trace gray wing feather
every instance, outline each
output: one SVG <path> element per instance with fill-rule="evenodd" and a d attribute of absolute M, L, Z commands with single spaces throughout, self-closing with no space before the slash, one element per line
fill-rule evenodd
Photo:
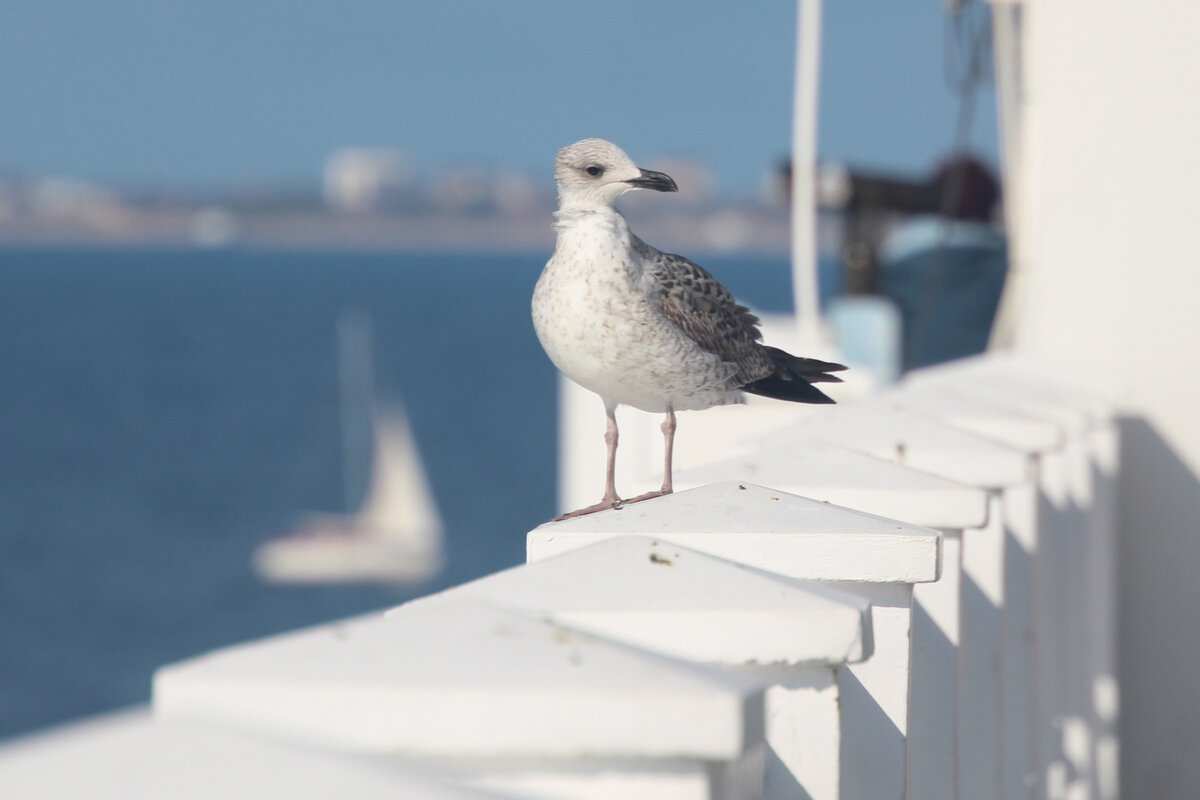
<path fill-rule="evenodd" d="M 661 252 L 636 239 L 634 245 L 639 251 L 646 274 L 655 288 L 664 315 L 703 350 L 714 354 L 735 368 L 731 381 L 731 388 L 743 385 L 771 374 L 775 368 L 760 342 L 759 319 L 745 307 L 736 303 L 730 292 L 702 267 L 681 256 Z"/>

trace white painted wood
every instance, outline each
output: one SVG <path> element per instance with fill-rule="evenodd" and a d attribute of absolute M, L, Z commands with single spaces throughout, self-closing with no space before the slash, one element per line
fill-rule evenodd
<path fill-rule="evenodd" d="M 1056 762 L 1063 747 L 1054 745 L 1043 757 L 1041 738 L 1059 739 L 1055 726 L 1064 713 L 1085 713 L 1083 676 L 1096 674 L 1073 660 L 1090 650 L 1081 633 L 1095 617 L 1082 606 L 1087 578 L 1081 571 L 1094 549 L 1091 523 L 1082 519 L 1055 519 L 1047 525 L 1038 509 L 1036 482 L 1005 484 L 1000 508 L 1004 525 L 1000 676 L 1002 709 L 998 756 L 1001 774 L 996 790 L 986 783 L 973 784 L 965 790 L 985 796 L 1028 797 L 1046 785 L 1045 764 Z M 1053 461 L 1077 451 L 1081 440 L 1100 425 L 1111 408 L 1108 402 L 1012 358 L 987 358 L 915 373 L 906 388 L 887 398 L 895 407 L 926 416 L 948 425 L 984 435 L 1031 456 L 1034 465 L 1045 459 Z M 966 536 L 965 547 L 989 563 L 992 555 L 987 540 Z M 1078 482 L 1073 514 L 1093 507 L 1095 498 L 1086 495 L 1086 482 Z M 1059 662 L 1037 671 L 1037 640 L 1046 640 L 1043 649 Z M 1041 626 L 1035 610 L 1041 592 L 1050 593 L 1045 612 L 1054 620 Z M 1037 711 L 1042 693 L 1059 712 Z M 970 671 L 978 653 L 965 652 L 965 670 Z M 1055 585 L 1039 587 L 1033 576 L 1040 573 Z M 1054 697 L 1065 692 L 1076 698 L 1065 706 Z M 1053 540 L 1039 545 L 1047 527 Z M 1039 570 L 1035 564 L 1049 558 L 1051 565 Z M 978 757 L 977 742 L 971 741 L 971 757 Z M 1091 648 L 1101 663 L 1102 645 Z M 1046 677 L 1047 686 L 1040 686 L 1035 675 Z M 1085 469 L 1075 469 L 1075 476 L 1087 475 Z M 981 643 L 964 647 L 965 651 L 985 645 Z M 1077 780 L 1072 786 L 1091 785 Z M 1111 597 L 1111 579 L 1105 584 Z"/>
<path fill-rule="evenodd" d="M 678 658 L 725 665 L 821 663 L 834 666 L 868 657 L 871 646 L 870 606 L 863 597 L 816 583 L 798 581 L 649 537 L 619 536 L 494 574 L 406 604 L 386 613 L 390 617 L 446 602 L 476 600 Z"/>
<path fill-rule="evenodd" d="M 617 535 L 645 535 L 784 575 L 803 579 L 911 583 L 936 580 L 939 567 L 940 535 L 935 530 L 870 515 L 747 483 L 730 482 L 706 486 L 612 510 L 545 524 L 531 531 L 527 538 L 527 560 L 534 561 Z"/>
<path fill-rule="evenodd" d="M 1107 687 L 1116 687 L 1112 628 L 1093 618 L 1099 613 L 1115 611 L 1112 587 L 1114 581 L 1111 498 L 1098 505 L 1098 487 L 1111 492 L 1111 479 L 1098 464 L 1106 456 L 1091 446 L 1102 439 L 1098 432 L 1072 442 L 1066 449 L 1044 459 L 1042 486 L 1044 501 L 1040 509 L 1046 524 L 1058 534 L 1048 542 L 1038 588 L 1045 598 L 1037 623 L 1050 644 L 1042 651 L 1039 665 L 1043 671 L 1041 720 L 1054 735 L 1043 744 L 1041 766 L 1047 774 L 1064 771 L 1075 777 L 1072 787 L 1096 797 L 1102 785 L 1111 785 L 1112 764 L 1101 765 L 1097 759 L 1108 746 L 1099 743 L 1115 733 L 1117 718 L 1115 704 L 1104 697 Z M 1082 738 L 1088 744 L 1084 753 L 1077 742 Z"/>
<path fill-rule="evenodd" d="M 1072 447 L 1085 430 L 1083 409 L 1089 402 L 1054 392 L 1013 365 L 1001 367 L 975 361 L 958 370 L 940 368 L 932 381 L 915 372 L 913 385 L 898 393 L 896 405 L 956 427 L 990 437 L 1031 456 L 1036 471 L 1030 483 L 1006 485 L 1000 492 L 999 511 L 1003 526 L 1002 563 L 1003 601 L 998 607 L 1000 618 L 999 664 L 1000 680 L 997 751 L 1000 775 L 998 784 L 972 783 L 965 791 L 982 797 L 1029 798 L 1040 784 L 1040 739 L 1051 734 L 1035 723 L 1037 715 L 1035 640 L 1047 634 L 1038 632 L 1034 614 L 1035 562 L 1041 556 L 1037 484 L 1043 460 Z M 967 549 L 989 561 L 992 555 L 989 537 L 968 537 Z M 975 741 L 967 746 L 974 764 L 980 764 Z M 972 652 L 967 652 L 964 669 L 979 663 Z M 1063 406 L 1050 406 L 1046 399 L 1065 402 Z M 973 710 L 972 719 L 980 719 L 980 709 Z M 971 648 L 991 645 L 973 642 Z M 984 766 L 991 767 L 990 755 Z"/>
<path fill-rule="evenodd" d="M 816 442 L 801 442 L 763 448 L 676 475 L 676 485 L 682 487 L 735 477 L 755 481 L 783 490 L 918 524 L 944 528 L 942 578 L 936 583 L 916 584 L 913 595 L 914 612 L 912 635 L 913 669 L 907 733 L 909 797 L 955 798 L 954 769 L 956 743 L 960 554 L 959 528 L 982 527 L 987 521 L 988 495 L 985 490 L 924 473 L 909 467 L 837 446 Z M 1034 431 L 1045 435 L 1045 425 L 1034 420 Z"/>
<path fill-rule="evenodd" d="M 1099 760 L 1090 757 L 1084 767 L 1067 762 L 1060 727 L 1063 719 L 1088 718 L 1094 751 L 1111 722 L 1103 722 L 1094 698 L 1096 686 L 1114 685 L 1113 631 L 1112 506 L 1110 490 L 1106 502 L 1092 485 L 1114 474 L 1115 447 L 1108 418 L 1113 406 L 1104 396 L 1084 391 L 1015 358 L 968 361 L 961 369 L 942 368 L 915 374 L 917 408 L 928 393 L 957 396 L 979 406 L 1016 409 L 1023 415 L 1042 419 L 1059 430 L 1061 441 L 1057 446 L 1017 439 L 998 432 L 997 438 L 1039 456 L 1040 501 L 1012 486 L 1005 489 L 1006 551 L 1006 583 L 1010 589 L 1004 614 L 1004 738 L 1002 750 L 1004 797 L 1019 797 L 1040 786 L 1059 785 L 1063 769 L 1091 771 L 1091 777 L 1070 784 L 1090 791 L 1101 782 Z M 1087 447 L 1092 438 L 1108 443 L 1102 454 Z M 1032 585 L 1029 595 L 1011 589 Z M 1024 666 L 1026 658 L 1038 667 Z"/>
<path fill-rule="evenodd" d="M 943 562 L 943 584 L 920 584 L 913 593 L 912 664 L 929 664 L 913 677 L 906 721 L 899 728 L 907 737 L 910 797 L 1030 797 L 1057 786 L 1063 794 L 1115 783 L 1113 688 L 1110 627 L 1089 612 L 1111 597 L 1111 580 L 1090 577 L 1111 575 L 1111 550 L 1094 544 L 1093 530 L 1112 509 L 1095 511 L 1097 478 L 1080 479 L 1110 467 L 1114 457 L 1079 459 L 1080 441 L 1104 431 L 1111 404 L 1083 388 L 1015 359 L 978 360 L 916 374 L 910 384 L 873 402 L 821 411 L 779 431 L 738 443 L 723 460 L 681 470 L 676 476 L 677 487 L 722 480 L 751 481 L 915 523 L 962 530 L 960 553 L 968 572 L 952 589 L 959 573 Z M 1038 493 L 1042 462 L 1065 457 L 1071 462 L 1065 494 L 1078 519 L 1055 520 L 1048 535 L 1045 508 L 1055 505 Z M 1047 710 L 1061 708 L 1087 723 L 1086 749 L 1069 749 L 1057 724 L 1071 717 Z M 853 708 L 856 688 L 881 712 L 889 703 L 854 685 L 855 672 L 846 669 L 841 704 Z M 911 502 L 870 484 L 898 484 L 907 477 L 912 496 L 928 488 L 928 502 Z M 653 520 L 623 520 L 615 530 L 661 535 Z M 937 676 L 954 660 L 949 703 L 937 694 Z M 934 613 L 953 621 L 958 653 Z M 579 533 L 571 531 L 553 546 L 577 546 Z M 1041 739 L 1053 740 L 1053 758 L 1040 758 Z M 978 510 L 990 490 L 992 507 L 986 517 Z M 957 748 L 960 762 L 952 771 L 944 768 Z M 944 485 L 916 485 L 932 474 Z M 881 617 L 878 605 L 874 609 L 878 645 Z M 594 519 L 595 533 L 614 523 Z M 894 462 L 889 476 L 880 466 L 882 459 Z M 537 543 L 530 537 L 530 558 L 537 558 Z M 953 486 L 967 489 L 959 494 L 938 491 Z M 863 790 L 843 781 L 843 793 Z M 1056 538 L 1046 549 L 1040 545 L 1044 535 Z M 1045 657 L 1051 661 L 1048 671 L 1036 669 Z M 931 656 L 940 643 L 942 659 Z M 612 515 L 638 510 L 634 505 Z"/>
<path fill-rule="evenodd" d="M 467 601 L 441 604 L 386 618 L 373 615 L 231 648 L 161 669 L 155 676 L 154 706 L 160 718 L 217 722 L 290 740 L 361 753 L 398 755 L 432 764 L 451 758 L 456 768 L 478 758 L 494 762 L 493 785 L 556 786 L 569 784 L 568 775 L 598 761 L 636 763 L 631 785 L 643 785 L 650 773 L 660 789 L 678 775 L 678 797 L 755 797 L 761 790 L 763 691 L 757 682 L 736 674 L 669 659 L 506 611 Z M 703 795 L 688 789 L 700 773 L 708 776 Z M 514 774 L 514 762 L 494 763 L 500 756 L 522 764 Z M 537 782 L 539 773 L 558 777 Z"/>
<path fill-rule="evenodd" d="M 1071 593 L 1067 598 L 1065 623 L 1070 629 L 1067 690 L 1067 708 L 1062 731 L 1062 750 L 1076 777 L 1076 784 L 1087 789 L 1087 798 L 1095 798 L 1098 789 L 1094 746 L 1104 731 L 1113 729 L 1098 717 L 1094 703 L 1094 689 L 1098 676 L 1098 657 L 1102 651 L 1103 627 L 1095 624 L 1093 615 L 1108 604 L 1092 605 L 1097 601 L 1095 583 L 1103 580 L 1104 560 L 1100 554 L 1105 545 L 1105 534 L 1097 523 L 1095 490 L 1097 484 L 1088 437 L 1079 437 L 1063 454 L 1069 470 L 1069 505 L 1066 511 L 1073 523 L 1071 536 L 1065 543 L 1069 549 Z"/>
<path fill-rule="evenodd" d="M 1103 394 L 1074 385 L 1058 374 L 1018 358 L 983 360 L 966 366 L 973 379 L 961 382 L 961 389 L 1054 422 L 1065 434 L 1062 448 L 1042 455 L 1040 508 L 1037 527 L 1051 534 L 1035 553 L 1035 560 L 1046 562 L 1035 571 L 1034 596 L 1043 598 L 1034 622 L 1034 655 L 1042 681 L 1035 684 L 1031 741 L 1035 744 L 1028 776 L 1035 789 L 1052 783 L 1064 770 L 1080 776 L 1066 790 L 1111 797 L 1116 791 L 1115 737 L 1117 705 L 1104 699 L 1115 695 L 1115 511 L 1116 441 L 1112 423 L 1113 401 Z M 1067 755 L 1067 722 L 1087 722 L 1086 732 L 1093 751 L 1085 757 Z M 1010 745 L 1006 747 L 1006 784 L 1017 780 Z M 1016 721 L 1006 729 L 1010 738 L 1017 738 Z"/>
<path fill-rule="evenodd" d="M 839 671 L 839 689 L 842 717 L 841 797 L 845 800 L 902 800 L 905 792 L 907 723 L 909 711 L 910 662 L 912 634 L 912 587 L 909 583 L 859 583 L 838 585 L 865 594 L 871 602 L 875 642 L 874 654 L 863 663 L 848 665 Z"/>
<path fill-rule="evenodd" d="M 1000 729 L 1002 717 L 1001 692 L 1001 623 L 1004 604 L 1004 524 L 1001 494 L 993 496 L 989 523 L 984 528 L 964 532 L 963 552 L 960 648 L 958 684 L 958 797 L 964 800 L 998 798 L 1000 789 Z"/>
<path fill-rule="evenodd" d="M 1005 595 L 1001 621 L 1001 696 L 1002 706 L 1000 739 L 1001 797 L 1008 799 L 1034 797 L 1038 786 L 1037 753 L 1044 733 L 1037 724 L 1036 643 L 1039 636 L 1035 617 L 1036 566 L 1044 531 L 1040 530 L 1039 491 L 1036 482 L 1024 486 L 1006 487 L 1000 495 L 1001 509 L 1005 527 L 1004 564 Z"/>
<path fill-rule="evenodd" d="M 1093 773 L 1097 796 L 1103 800 L 1115 800 L 1119 793 L 1119 692 L 1117 660 L 1117 625 L 1112 623 L 1118 619 L 1117 562 L 1117 509 L 1119 440 L 1115 422 L 1111 419 L 1089 432 L 1086 441 L 1092 479 L 1092 501 L 1089 521 L 1088 588 L 1088 623 L 1090 645 L 1091 717 L 1094 727 Z"/>
<path fill-rule="evenodd" d="M 92 800 L 258 800 L 262 798 L 288 798 L 292 800 L 322 800 L 333 797 L 352 797 L 358 800 L 489 800 L 518 800 L 519 795 L 497 793 L 446 784 L 416 770 L 315 749 L 297 747 L 217 726 L 154 719 L 146 708 L 110 714 L 5 743 L 0 749 L 0 785 L 6 798 L 88 798 Z"/>
<path fill-rule="evenodd" d="M 998 442 L 1027 453 L 1037 453 L 1058 449 L 1065 441 L 1064 432 L 1053 422 L 1030 410 L 1029 405 L 997 402 L 996 384 L 1002 382 L 995 379 L 985 380 L 978 376 L 972 378 L 959 378 L 954 381 L 944 381 L 944 385 L 917 382 L 881 396 L 878 400 L 900 411 L 907 411 L 931 418 L 943 424 Z M 1010 396 L 1018 391 L 1005 381 Z M 973 387 L 965 392 L 960 389 L 964 385 Z M 949 385 L 958 390 L 948 390 Z"/>
<path fill-rule="evenodd" d="M 847 661 L 861 661 L 872 652 L 870 606 L 863 597 L 820 584 L 790 579 L 648 537 L 618 536 L 492 575 L 398 607 L 386 616 L 412 613 L 437 603 L 477 600 L 674 657 L 744 667 L 771 684 L 766 696 L 767 744 L 766 798 L 785 800 L 803 791 L 813 800 L 838 798 L 839 750 L 838 694 L 832 671 Z M 780 665 L 765 671 L 760 665 Z"/>
<path fill-rule="evenodd" d="M 1028 456 L 1021 451 L 987 438 L 961 430 L 881 401 L 866 401 L 851 405 L 829 407 L 818 417 L 811 417 L 779 433 L 770 440 L 780 446 L 796 442 L 816 440 L 844 446 L 885 459 L 908 465 L 941 477 L 975 486 L 990 488 L 1026 482 L 1031 478 L 1031 467 Z"/>
<path fill-rule="evenodd" d="M 982 490 L 844 447 L 815 441 L 806 441 L 784 445 L 768 445 L 727 459 L 676 473 L 674 486 L 679 490 L 725 481 L 748 481 L 806 497 L 918 525 L 945 529 L 983 526 L 987 508 L 986 493 Z"/>
<path fill-rule="evenodd" d="M 840 697 L 834 671 L 820 667 L 792 667 L 766 671 L 764 677 L 771 684 L 766 696 L 766 735 L 769 746 L 764 777 L 764 798 L 771 800 L 806 797 L 816 800 L 841 798 L 842 729 Z"/>
<path fill-rule="evenodd" d="M 837 446 L 814 442 L 804 442 L 761 449 L 676 475 L 676 486 L 689 486 L 712 480 L 739 478 L 754 480 L 784 490 L 917 524 L 943 528 L 943 561 L 940 581 L 913 586 L 912 671 L 907 738 L 907 762 L 909 797 L 954 799 L 956 737 L 961 528 L 982 527 L 988 519 L 988 494 L 985 490 L 924 473 L 909 467 Z"/>
<path fill-rule="evenodd" d="M 688 759 L 669 760 L 581 758 L 552 762 L 513 758 L 421 762 L 428 768 L 437 771 L 446 781 L 480 790 L 494 791 L 537 800 L 610 800 L 615 797 L 642 800 L 758 800 L 763 794 L 764 751 L 761 743 L 752 748 L 737 762 L 719 765 Z"/>
<path fill-rule="evenodd" d="M 1105 627 L 1083 607 L 1090 596 L 1094 607 L 1111 583 L 1088 576 L 1109 574 L 1112 561 L 1081 532 L 1095 524 L 1090 510 L 1066 527 L 1047 554 L 1040 550 L 1044 513 L 1037 489 L 1041 460 L 1078 451 L 1077 439 L 1102 430 L 1110 405 L 1079 388 L 1010 359 L 966 363 L 963 370 L 939 369 L 931 380 L 919 372 L 911 384 L 872 403 L 815 414 L 717 462 L 679 472 L 679 487 L 725 479 L 752 481 L 916 523 L 962 529 L 961 554 L 971 570 L 959 583 L 959 600 L 937 600 L 937 590 L 953 586 L 959 574 L 916 589 L 911 633 L 914 665 L 941 643 L 943 658 L 913 677 L 907 723 L 910 796 L 1027 797 L 1053 783 L 1071 791 L 1114 779 L 1112 735 L 1103 736 L 1099 708 L 1116 706 L 1096 699 L 1113 696 L 1112 658 L 1105 659 Z M 1057 724 L 1063 717 L 1048 711 L 1041 694 L 1089 722 L 1089 758 L 1067 762 Z M 959 641 L 950 701 L 938 706 L 936 675 L 947 670 L 951 648 L 945 627 L 933 622 L 931 609 L 958 622 L 966 638 Z M 1079 477 L 1100 468 L 1073 457 L 1071 500 L 1078 509 L 1092 509 L 1097 497 Z M 904 497 L 870 485 L 904 481 L 908 477 L 913 494 L 929 488 L 928 502 L 904 504 Z M 956 748 L 961 749 L 957 789 L 943 767 Z M 1055 759 L 1038 759 L 1039 737 L 1054 739 Z M 987 489 L 993 492 L 990 516 L 970 511 L 971 498 L 981 506 Z M 925 506 L 940 502 L 953 509 L 953 526 Z M 626 522 L 620 530 L 657 534 L 652 522 Z M 1049 670 L 1036 671 L 1039 636 L 1052 663 Z M 944 485 L 917 487 L 932 472 Z M 1070 780 L 1061 776 L 1089 770 L 1096 777 Z M 890 476 L 878 467 L 884 458 L 894 462 Z M 937 491 L 952 486 L 967 489 L 959 494 Z M 1036 769 L 1043 760 L 1057 773 Z M 896 471 L 899 464 L 926 472 Z M 1038 621 L 1049 613 L 1052 622 L 1040 627 Z"/>
<path fill-rule="evenodd" d="M 926 800 L 956 800 L 955 763 L 957 744 L 958 661 L 960 640 L 961 560 L 963 532 L 959 530 L 943 530 L 943 565 L 941 577 L 937 582 L 917 584 L 913 586 L 913 619 L 909 717 L 907 741 L 908 797 Z"/>
<path fill-rule="evenodd" d="M 986 527 L 964 531 L 960 653 L 958 657 L 957 758 L 958 785 L 952 796 L 964 798 L 1025 797 L 1029 791 L 1032 772 L 1031 727 L 1033 701 L 1031 640 L 1033 636 L 1032 611 L 1028 601 L 1037 536 L 1034 480 L 1038 453 L 1063 446 L 1063 434 L 1057 425 L 934 389 L 899 392 L 885 400 L 894 410 L 925 416 L 942 424 L 988 438 L 1019 453 L 1032 471 L 1000 484 Z M 944 776 L 943 772 L 918 773 L 909 780 L 932 776 L 935 780 Z M 939 796 L 945 796 L 945 781 L 941 781 Z M 975 472 L 975 481 L 985 477 Z"/>
<path fill-rule="evenodd" d="M 543 525 L 530 533 L 527 540 L 529 561 L 535 561 L 603 539 L 632 533 L 645 535 L 793 577 L 843 581 L 834 585 L 867 597 L 871 601 L 875 648 L 870 659 L 841 669 L 837 686 L 841 711 L 841 798 L 872 800 L 903 798 L 905 783 L 905 731 L 907 727 L 912 584 L 919 580 L 934 580 L 939 573 L 939 533 L 749 484 L 732 482 L 707 486 L 619 509 Z"/>
<path fill-rule="evenodd" d="M 1041 526 L 1055 534 L 1047 536 L 1041 542 L 1035 569 L 1034 595 L 1036 603 L 1034 610 L 1035 617 L 1036 709 L 1039 733 L 1038 750 L 1034 759 L 1040 784 L 1048 795 L 1065 792 L 1066 765 L 1061 755 L 1059 722 L 1064 705 L 1061 688 L 1064 681 L 1063 648 L 1068 636 L 1062 629 L 1066 621 L 1065 604 L 1061 585 L 1069 568 L 1062 526 L 1065 521 L 1063 514 L 1067 509 L 1066 464 L 1062 453 L 1047 456 L 1042 459 L 1039 482 L 1043 498 L 1039 510 Z"/>
<path fill-rule="evenodd" d="M 1061 364 L 1054 365 L 1020 353 L 990 353 L 986 355 L 919 370 L 906 376 L 906 382 L 913 388 L 924 390 L 935 389 L 963 397 L 981 405 L 1012 409 L 1026 416 L 1050 421 L 1066 428 L 1070 436 L 1096 423 L 1104 424 L 1113 417 L 1117 405 L 1107 374 L 1089 375 L 1084 381 L 1064 370 Z"/>
<path fill-rule="evenodd" d="M 961 528 L 982 527 L 988 519 L 988 493 L 984 490 L 924 473 L 909 467 L 837 446 L 816 442 L 805 442 L 781 446 L 770 446 L 676 475 L 676 485 L 682 487 L 735 478 L 753 480 L 779 489 L 914 523 L 943 529 L 943 561 L 940 581 L 913 586 L 912 657 L 913 661 L 907 734 L 907 761 L 909 797 L 955 798 L 954 769 L 956 737 Z"/>

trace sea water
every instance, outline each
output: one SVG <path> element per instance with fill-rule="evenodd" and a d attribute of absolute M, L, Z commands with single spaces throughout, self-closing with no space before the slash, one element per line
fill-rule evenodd
<path fill-rule="evenodd" d="M 227 644 L 391 605 L 522 562 L 525 533 L 555 513 L 556 445 L 556 374 L 536 340 L 528 312 L 532 288 L 548 255 L 426 255 L 329 251 L 39 248 L 0 251 L 0 737 L 147 699 L 155 667 Z M 304 511 L 346 511 L 337 358 L 337 320 L 346 312 L 368 315 L 373 330 L 375 371 L 380 392 L 403 398 L 447 531 L 447 567 L 434 581 L 419 587 L 282 587 L 263 584 L 251 569 L 251 552 L 265 539 L 293 530 Z M 702 260 L 742 300 L 764 310 L 787 311 L 791 288 L 784 258 L 722 256 Z"/>

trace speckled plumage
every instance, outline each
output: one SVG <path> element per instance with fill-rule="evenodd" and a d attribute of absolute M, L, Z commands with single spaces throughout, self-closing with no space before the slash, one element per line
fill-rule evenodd
<path fill-rule="evenodd" d="M 559 191 L 556 248 L 535 287 L 531 309 L 535 330 L 550 359 L 568 378 L 603 397 L 609 418 L 609 471 L 604 502 L 584 511 L 620 504 L 611 481 L 617 434 L 613 410 L 621 403 L 652 412 L 666 412 L 666 476 L 662 493 L 670 492 L 670 457 L 675 410 L 702 409 L 743 400 L 743 390 L 805 402 L 833 402 L 810 383 L 839 380 L 825 372 L 844 368 L 840 365 L 798 358 L 762 344 L 757 318 L 708 272 L 682 256 L 663 253 L 636 237 L 612 205 L 621 194 L 636 187 L 675 192 L 675 184 L 668 176 L 638 168 L 618 146 L 590 138 L 563 149 L 557 156 L 555 172 Z"/>
<path fill-rule="evenodd" d="M 738 387 L 771 372 L 768 360 L 746 344 L 756 344 L 758 333 L 754 316 L 733 302 L 727 291 L 702 269 L 681 258 L 661 253 L 630 234 L 623 218 L 614 210 L 558 213 L 558 244 L 535 289 L 532 312 L 536 331 L 551 360 L 568 377 L 611 402 L 654 412 L 703 408 L 742 400 Z"/>

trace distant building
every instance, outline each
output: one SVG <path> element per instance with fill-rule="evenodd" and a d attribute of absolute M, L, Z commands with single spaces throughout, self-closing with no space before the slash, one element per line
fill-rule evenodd
<path fill-rule="evenodd" d="M 456 167 L 440 171 L 430 186 L 430 195 L 434 208 L 440 213 L 454 215 L 481 215 L 495 211 L 492 176 L 482 169 L 474 167 Z"/>
<path fill-rule="evenodd" d="M 531 177 L 525 174 L 516 172 L 504 172 L 496 177 L 492 186 L 493 202 L 496 208 L 500 213 L 510 217 L 520 217 L 548 213 L 553 210 L 553 195 L 547 195 Z"/>
<path fill-rule="evenodd" d="M 35 216 L 46 218 L 60 218 L 81 217 L 102 212 L 104 209 L 115 206 L 120 202 L 115 193 L 111 190 L 69 178 L 55 177 L 38 178 L 33 184 L 30 194 L 30 200 Z"/>
<path fill-rule="evenodd" d="M 336 151 L 325 164 L 323 192 L 326 203 L 333 210 L 352 213 L 372 212 L 380 210 L 388 195 L 397 192 L 409 179 L 407 160 L 400 150 L 392 148 L 350 148 Z"/>

